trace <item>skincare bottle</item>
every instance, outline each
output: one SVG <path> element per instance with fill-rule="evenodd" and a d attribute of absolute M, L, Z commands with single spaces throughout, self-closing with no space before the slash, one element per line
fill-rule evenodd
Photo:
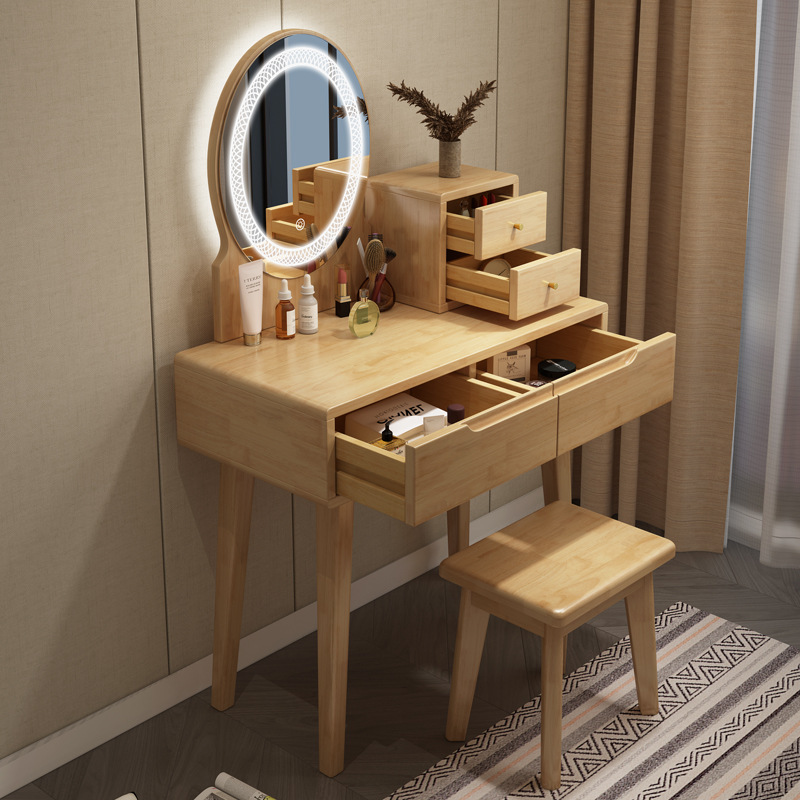
<path fill-rule="evenodd" d="M 347 284 L 347 274 L 344 268 L 340 267 L 338 274 L 337 295 L 335 301 L 335 313 L 337 317 L 344 318 L 349 317 L 351 304 Z"/>
<path fill-rule="evenodd" d="M 275 311 L 276 320 L 275 318 L 276 338 L 281 339 L 292 339 L 295 335 L 295 308 L 291 301 L 291 292 L 288 287 L 288 282 L 285 278 L 281 280 L 281 288 L 278 293 L 279 302 L 276 306 Z"/>
<path fill-rule="evenodd" d="M 301 296 L 298 302 L 298 312 L 297 329 L 300 334 L 315 334 L 318 330 L 318 303 L 314 296 L 314 286 L 312 285 L 310 275 L 306 273 L 303 279 L 303 283 L 301 287 Z"/>
<path fill-rule="evenodd" d="M 371 335 L 377 327 L 379 320 L 380 312 L 377 304 L 368 299 L 368 289 L 359 289 L 360 299 L 353 307 L 350 313 L 349 320 L 349 326 L 351 331 L 356 337 L 361 338 Z"/>
<path fill-rule="evenodd" d="M 379 439 L 372 441 L 371 444 L 385 450 L 402 453 L 406 444 L 406 440 L 393 435 L 389 426 L 391 424 L 387 421 Z"/>
<path fill-rule="evenodd" d="M 257 260 L 239 265 L 240 306 L 241 308 L 244 345 L 251 346 L 259 345 L 261 341 L 262 317 L 263 271 L 263 260 Z"/>

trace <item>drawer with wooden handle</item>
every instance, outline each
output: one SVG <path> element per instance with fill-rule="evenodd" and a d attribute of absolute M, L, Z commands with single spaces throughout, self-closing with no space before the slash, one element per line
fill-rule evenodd
<path fill-rule="evenodd" d="M 570 249 L 556 254 L 548 254 L 531 250 L 516 250 L 500 256 L 510 265 L 506 273 L 498 274 L 484 270 L 485 262 L 469 256 L 448 261 L 446 268 L 446 299 L 500 313 L 513 321 L 524 319 L 577 298 L 580 294 L 580 249 Z"/>
<path fill-rule="evenodd" d="M 547 193 L 540 191 L 516 197 L 505 196 L 495 202 L 474 209 L 474 217 L 463 216 L 456 211 L 453 201 L 449 202 L 446 216 L 446 248 L 471 255 L 478 259 L 484 259 L 541 242 L 546 238 L 546 215 Z"/>
<path fill-rule="evenodd" d="M 336 493 L 413 525 L 419 524 L 555 457 L 556 451 L 557 404 L 550 386 L 534 388 L 491 375 L 481 374 L 473 378 L 456 372 L 415 387 L 409 393 L 442 409 L 454 402 L 465 406 L 465 419 L 426 436 L 413 439 L 406 444 L 404 454 L 398 455 L 341 433 L 336 433 Z"/>
<path fill-rule="evenodd" d="M 673 393 L 673 377 L 675 358 L 675 333 L 666 333 L 644 341 L 581 325 L 575 325 L 532 342 L 531 374 L 536 374 L 539 360 L 563 358 L 574 362 L 578 368 L 575 372 L 550 383 L 558 400 L 558 454 L 565 453 L 590 440 L 671 401 Z"/>

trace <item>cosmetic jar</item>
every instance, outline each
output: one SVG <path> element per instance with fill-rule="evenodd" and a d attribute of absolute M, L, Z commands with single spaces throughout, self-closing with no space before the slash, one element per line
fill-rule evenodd
<path fill-rule="evenodd" d="M 576 371 L 576 364 L 566 359 L 555 358 L 557 359 L 545 359 L 539 362 L 538 367 L 538 373 L 541 378 L 552 381 L 573 373 Z"/>

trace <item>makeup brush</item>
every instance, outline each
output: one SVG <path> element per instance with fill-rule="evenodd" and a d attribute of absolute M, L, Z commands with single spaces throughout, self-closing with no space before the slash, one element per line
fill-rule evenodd
<path fill-rule="evenodd" d="M 369 278 L 368 287 L 368 297 L 372 295 L 377 275 L 386 261 L 385 249 L 382 242 L 377 239 L 371 239 L 367 244 L 365 251 L 365 267 Z"/>

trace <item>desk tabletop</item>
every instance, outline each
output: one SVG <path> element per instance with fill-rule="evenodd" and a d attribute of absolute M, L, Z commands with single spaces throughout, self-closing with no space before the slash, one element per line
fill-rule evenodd
<path fill-rule="evenodd" d="M 350 333 L 347 321 L 328 311 L 319 314 L 319 333 L 312 335 L 297 335 L 291 341 L 276 340 L 269 329 L 258 347 L 244 347 L 240 338 L 226 343 L 211 342 L 176 354 L 175 365 L 318 418 L 331 419 L 395 393 L 574 324 L 598 319 L 608 310 L 605 303 L 579 297 L 573 301 L 523 321 L 513 322 L 499 315 L 466 306 L 440 315 L 398 303 L 382 316 L 374 335 L 359 340 Z"/>

